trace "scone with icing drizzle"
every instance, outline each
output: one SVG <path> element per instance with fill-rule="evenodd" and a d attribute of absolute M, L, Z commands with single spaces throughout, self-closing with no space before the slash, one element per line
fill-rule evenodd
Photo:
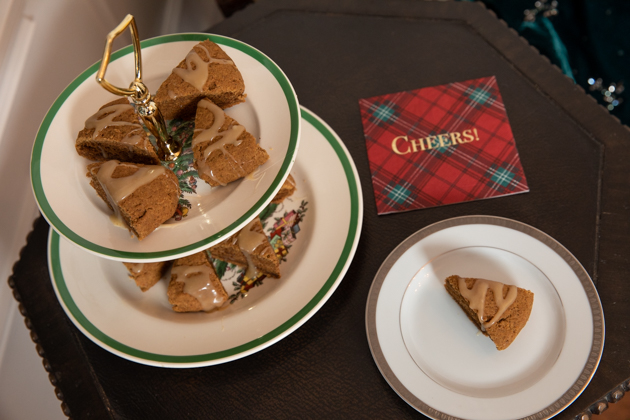
<path fill-rule="evenodd" d="M 264 232 L 260 219 L 256 217 L 238 233 L 233 235 L 224 241 L 210 248 L 209 251 L 214 258 L 241 266 L 246 267 L 246 277 L 253 279 L 257 277 L 260 273 L 276 278 L 280 277 L 279 261 L 267 237 Z"/>
<path fill-rule="evenodd" d="M 145 292 L 155 285 L 162 277 L 165 273 L 169 263 L 169 261 L 162 261 L 164 262 L 142 263 L 136 263 L 122 262 L 128 271 L 128 276 L 135 281 L 136 285 L 140 288 L 142 292 Z"/>
<path fill-rule="evenodd" d="M 492 339 L 497 349 L 502 350 L 508 348 L 528 321 L 533 304 L 534 295 L 531 291 L 498 282 L 475 278 L 463 278 L 454 274 L 445 280 L 445 287 L 448 292 L 459 305 L 474 324 L 487 336 Z"/>
<path fill-rule="evenodd" d="M 166 120 L 175 118 L 186 119 L 194 117 L 196 104 L 203 98 L 209 98 L 223 109 L 245 101 L 244 86 L 242 75 L 228 55 L 215 43 L 205 40 L 195 46 L 173 71 L 157 90 L 154 100 Z"/>
<path fill-rule="evenodd" d="M 192 142 L 194 165 L 198 172 L 200 178 L 212 186 L 226 185 L 250 174 L 269 159 L 267 152 L 258 145 L 254 136 L 247 132 L 243 126 L 229 116 L 218 106 L 206 98 L 198 102 L 195 120 L 195 127 Z"/>
<path fill-rule="evenodd" d="M 115 160 L 146 164 L 159 164 L 159 159 L 144 129 L 143 124 L 136 113 L 133 107 L 125 97 L 104 105 L 97 112 L 86 120 L 84 129 L 79 132 L 75 145 L 78 154 L 90 160 L 96 161 Z"/>
<path fill-rule="evenodd" d="M 224 289 L 205 250 L 195 254 L 174 260 L 171 272 L 171 278 L 167 292 L 168 300 L 175 312 L 197 312 L 201 311 L 210 312 L 223 306 L 228 300 L 228 295 Z"/>
<path fill-rule="evenodd" d="M 290 173 L 281 187 L 272 200 L 271 203 L 275 204 L 279 204 L 289 197 L 295 192 L 296 188 L 296 184 L 294 179 Z"/>
<path fill-rule="evenodd" d="M 172 217 L 176 210 L 180 193 L 178 178 L 169 170 L 160 165 L 145 165 L 129 163 L 122 163 L 116 160 L 89 164 L 87 176 L 91 177 L 91 185 L 114 213 L 116 218 L 124 223 L 140 241 L 152 232 L 160 225 Z"/>

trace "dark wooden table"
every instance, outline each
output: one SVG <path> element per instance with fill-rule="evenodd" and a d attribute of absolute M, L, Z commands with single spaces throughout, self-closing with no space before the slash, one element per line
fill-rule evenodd
<path fill-rule="evenodd" d="M 270 348 L 240 360 L 213 367 L 190 369 L 162 369 L 136 364 L 109 353 L 85 338 L 70 322 L 56 300 L 47 270 L 46 249 L 48 226 L 43 219 L 38 220 L 9 281 L 66 414 L 76 418 L 142 419 L 147 418 L 424 418 L 390 389 L 372 360 L 365 333 L 365 303 L 371 283 L 383 259 L 406 237 L 432 223 L 459 215 L 482 214 L 512 218 L 543 230 L 568 248 L 585 267 L 598 288 L 606 318 L 606 339 L 602 361 L 588 388 L 559 418 L 570 419 L 598 410 L 627 391 L 630 374 L 629 352 L 630 248 L 630 132 L 479 3 L 364 0 L 344 1 L 308 0 L 260 1 L 217 26 L 211 31 L 239 39 L 263 51 L 281 67 L 292 82 L 301 103 L 327 121 L 345 142 L 357 165 L 364 194 L 365 213 L 361 240 L 354 260 L 342 284 L 321 310 L 299 330 Z M 378 217 L 376 213 L 358 104 L 360 98 L 481 77 L 496 75 L 531 191 L 525 194 Z"/>

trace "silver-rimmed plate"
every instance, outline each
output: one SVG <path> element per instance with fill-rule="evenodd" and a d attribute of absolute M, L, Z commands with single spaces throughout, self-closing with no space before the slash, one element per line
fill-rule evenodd
<path fill-rule="evenodd" d="M 72 322 L 90 339 L 103 348 L 121 357 L 139 363 L 161 367 L 183 368 L 206 366 L 232 361 L 265 349 L 295 331 L 320 309 L 340 284 L 354 256 L 361 232 L 363 209 L 361 188 L 355 166 L 349 153 L 332 129 L 312 113 L 303 108 L 303 149 L 292 171 L 297 191 L 269 216 L 265 216 L 267 233 L 281 228 L 280 238 L 291 248 L 280 266 L 282 277 L 278 279 L 268 278 L 261 284 L 242 293 L 228 275 L 222 281 L 233 302 L 225 309 L 211 313 L 174 313 L 169 305 L 166 294 L 169 275 L 143 294 L 129 278 L 123 263 L 98 257 L 74 245 L 50 230 L 48 255 L 52 283 L 60 303 Z M 269 234 L 273 243 L 279 237 L 275 234 Z"/>
<path fill-rule="evenodd" d="M 417 232 L 402 243 L 388 256 L 374 279 L 367 302 L 366 321 L 368 339 L 375 362 L 390 385 L 407 403 L 433 419 L 497 420 L 510 418 L 547 419 L 561 412 L 584 390 L 598 366 L 604 343 L 604 317 L 598 294 L 589 276 L 572 254 L 550 236 L 530 226 L 513 220 L 491 216 L 464 216 L 436 223 Z M 511 346 L 499 353 L 490 340 L 479 332 L 445 290 L 444 279 L 453 274 L 468 277 L 486 278 L 516 285 L 534 292 L 534 305 L 528 322 Z"/>
<path fill-rule="evenodd" d="M 31 179 L 35 197 L 43 215 L 58 233 L 90 252 L 106 258 L 128 261 L 157 261 L 191 254 L 220 241 L 245 225 L 269 203 L 288 175 L 297 154 L 301 123 L 298 101 L 291 84 L 279 67 L 268 57 L 254 48 L 237 40 L 216 35 L 202 34 L 178 34 L 153 38 L 142 42 L 143 79 L 153 94 L 175 67 L 198 42 L 208 39 L 220 45 L 240 70 L 245 83 L 246 102 L 230 108 L 225 112 L 247 128 L 271 157 L 254 175 L 223 187 L 210 188 L 202 181 L 190 181 L 197 190 L 197 194 L 184 194 L 183 199 L 188 200 L 190 212 L 179 221 L 163 225 L 141 241 L 131 237 L 127 230 L 113 224 L 109 219 L 110 211 L 91 188 L 85 174 L 90 161 L 77 155 L 74 147 L 77 135 L 87 118 L 115 97 L 98 85 L 94 79 L 100 61 L 85 71 L 66 88 L 52 106 L 41 125 L 34 144 L 31 161 Z M 125 85 L 133 70 L 133 54 L 131 45 L 112 54 L 107 77 L 114 84 Z"/>

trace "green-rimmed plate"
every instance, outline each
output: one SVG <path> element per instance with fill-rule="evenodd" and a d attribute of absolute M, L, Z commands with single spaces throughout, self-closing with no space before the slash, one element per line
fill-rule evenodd
<path fill-rule="evenodd" d="M 224 310 L 212 313 L 179 314 L 172 311 L 166 297 L 167 280 L 163 280 L 143 294 L 127 276 L 123 264 L 114 260 L 100 258 L 73 245 L 51 229 L 49 243 L 49 266 L 55 291 L 64 309 L 72 321 L 86 336 L 105 349 L 124 358 L 144 364 L 162 367 L 198 367 L 222 363 L 244 357 L 268 347 L 293 332 L 318 311 L 338 286 L 352 261 L 358 242 L 362 225 L 363 208 L 360 184 L 355 166 L 347 150 L 332 129 L 313 114 L 303 108 L 302 149 L 292 171 L 298 190 L 275 211 L 283 217 L 269 217 L 266 227 L 267 233 L 290 222 L 292 229 L 281 234 L 289 251 L 280 267 L 282 275 L 280 279 L 265 278 L 262 284 L 247 291 L 247 296 L 240 296 Z M 227 292 L 233 295 L 229 282 L 223 282 Z M 299 224 L 294 216 L 299 207 Z"/>
<path fill-rule="evenodd" d="M 156 261 L 188 255 L 218 242 L 246 224 L 268 204 L 289 174 L 297 153 L 301 126 L 297 97 L 288 79 L 274 62 L 255 48 L 234 39 L 209 34 L 179 34 L 153 38 L 142 42 L 143 80 L 153 94 L 174 68 L 198 42 L 208 39 L 220 45 L 239 68 L 245 83 L 246 102 L 225 111 L 247 128 L 271 157 L 254 175 L 223 187 L 210 188 L 202 181 L 193 181 L 198 194 L 183 194 L 191 209 L 181 220 L 163 225 L 142 241 L 132 238 L 126 229 L 116 226 L 110 220 L 110 211 L 90 186 L 86 175 L 86 166 L 91 162 L 77 155 L 74 146 L 78 132 L 84 127 L 84 122 L 104 104 L 116 98 L 97 84 L 94 78 L 100 62 L 87 69 L 65 89 L 49 110 L 37 134 L 31 158 L 31 180 L 36 199 L 43 215 L 58 233 L 86 250 L 106 258 L 128 261 Z M 133 72 L 133 54 L 130 46 L 113 53 L 107 75 L 108 81 L 120 86 L 128 84 Z"/>

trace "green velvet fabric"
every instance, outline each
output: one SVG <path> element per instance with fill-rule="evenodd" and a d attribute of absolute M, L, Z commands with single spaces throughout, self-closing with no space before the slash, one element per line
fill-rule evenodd
<path fill-rule="evenodd" d="M 524 22 L 524 11 L 534 9 L 536 0 L 483 0 L 484 4 L 546 56 L 567 75 L 572 78 L 603 105 L 608 106 L 610 102 L 604 102 L 601 90 L 591 91 L 588 80 L 602 78 L 604 90 L 612 83 L 623 83 L 628 85 L 626 90 L 620 94 L 614 93 L 623 102 L 610 111 L 625 124 L 630 126 L 630 0 L 558 0 L 557 15 L 548 17 L 538 14 L 534 22 Z"/>

